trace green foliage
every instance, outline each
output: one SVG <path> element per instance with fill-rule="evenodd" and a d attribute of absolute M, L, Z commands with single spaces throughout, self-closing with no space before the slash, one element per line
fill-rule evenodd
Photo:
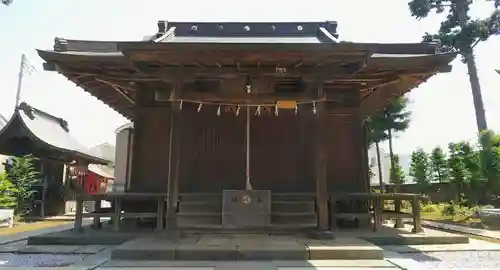
<path fill-rule="evenodd" d="M 16 215 L 20 215 L 21 216 L 25 215 L 31 211 L 33 206 L 33 199 L 35 191 L 34 187 L 39 181 L 38 179 L 39 173 L 36 171 L 34 163 L 36 159 L 31 155 L 28 155 L 20 157 L 13 157 L 13 165 L 8 171 L 8 175 L 10 179 L 14 182 L 18 191 L 17 196 L 17 207 L 15 210 Z"/>
<path fill-rule="evenodd" d="M 419 148 L 411 154 L 410 174 L 413 178 L 414 182 L 418 185 L 421 193 L 426 193 L 428 189 L 430 182 L 430 167 L 429 158 L 427 154 L 423 149 Z"/>
<path fill-rule="evenodd" d="M 434 204 L 430 203 L 428 203 L 423 205 L 422 204 L 421 210 L 422 212 L 429 213 L 437 213 L 442 212 L 443 208 L 439 205 Z"/>
<path fill-rule="evenodd" d="M 460 150 L 460 144 L 450 143 L 448 147 L 449 151 L 448 165 L 450 172 L 450 181 L 455 187 L 458 193 L 462 192 L 468 184 L 466 179 L 469 179 L 468 173 Z"/>
<path fill-rule="evenodd" d="M 0 209 L 16 208 L 17 204 L 17 196 L 18 190 L 16 189 L 14 184 L 7 178 L 7 174 L 5 172 L 1 172 L 3 173 L 0 173 Z"/>
<path fill-rule="evenodd" d="M 480 153 L 473 148 L 468 142 L 461 142 L 457 144 L 459 148 L 459 153 L 462 157 L 463 164 L 467 172 L 466 177 L 466 181 L 469 189 L 475 189 L 481 186 L 484 182 L 483 173 L 481 169 L 480 157 Z"/>
<path fill-rule="evenodd" d="M 431 179 L 432 181 L 441 183 L 450 181 L 449 180 L 449 170 L 447 164 L 446 157 L 441 147 L 437 147 L 432 150 L 432 151 L 429 158 L 430 158 L 431 171 Z"/>
<path fill-rule="evenodd" d="M 492 193 L 498 193 L 500 190 L 500 135 L 495 133 L 491 131 L 486 130 L 481 133 L 479 138 L 480 140 L 480 147 L 481 166 L 482 172 L 484 176 L 487 180 L 488 187 Z"/>
<path fill-rule="evenodd" d="M 404 97 L 399 97 L 389 104 L 384 110 L 377 113 L 365 119 L 365 124 L 367 131 L 367 140 L 369 145 L 370 145 L 376 142 L 381 142 L 386 140 L 389 138 L 388 129 L 401 132 L 407 129 L 409 125 L 410 121 L 410 113 L 406 110 L 408 99 Z"/>
<path fill-rule="evenodd" d="M 390 182 L 394 184 L 398 184 L 399 185 L 404 184 L 405 178 L 405 177 L 404 173 L 400 164 L 400 160 L 398 155 L 394 155 L 393 157 L 393 161 L 394 167 L 390 169 Z"/>
<path fill-rule="evenodd" d="M 498 0 L 493 1 L 492 13 L 488 17 L 481 19 L 472 19 L 468 14 L 471 5 L 473 1 L 465 0 L 411 0 L 408 5 L 412 16 L 418 19 L 426 18 L 432 11 L 439 13 L 447 12 L 446 18 L 441 24 L 436 34 L 425 33 L 424 41 L 440 40 L 443 45 L 453 48 L 463 54 L 470 53 L 472 49 L 478 42 L 486 40 L 493 35 L 498 35 L 500 32 L 500 12 L 498 9 L 500 1 Z"/>

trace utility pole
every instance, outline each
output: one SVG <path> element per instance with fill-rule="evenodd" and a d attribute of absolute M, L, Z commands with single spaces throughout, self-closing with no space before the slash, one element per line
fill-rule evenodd
<path fill-rule="evenodd" d="M 20 70 L 18 76 L 18 82 L 16 95 L 15 108 L 13 109 L 17 110 L 18 107 L 20 102 L 20 97 L 22 86 L 22 82 L 24 74 L 25 63 L 26 59 L 25 54 L 22 54 L 21 57 Z"/>

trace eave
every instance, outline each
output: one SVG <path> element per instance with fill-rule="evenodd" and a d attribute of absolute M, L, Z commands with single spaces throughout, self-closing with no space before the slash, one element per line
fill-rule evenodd
<path fill-rule="evenodd" d="M 90 163 L 106 165 L 110 162 L 101 158 L 87 153 L 86 149 L 72 138 L 67 128 L 67 124 L 63 119 L 55 117 L 30 106 L 23 102 L 20 105 L 4 127 L 0 131 L 0 153 L 7 155 L 19 155 L 32 154 L 38 158 L 56 160 L 61 162 L 68 163 L 76 160 Z M 22 142 L 20 146 L 18 142 Z"/>
<path fill-rule="evenodd" d="M 442 53 L 438 43 L 385 44 L 342 42 L 337 40 L 336 22 L 307 23 L 170 23 L 159 21 L 157 34 L 143 41 L 129 42 L 106 42 L 57 39 L 53 51 L 39 50 L 39 55 L 47 62 L 44 69 L 59 72 L 127 118 L 132 119 L 138 91 L 143 88 L 167 89 L 168 85 L 205 78 L 223 78 L 275 76 L 278 70 L 286 70 L 285 77 L 296 76 L 304 78 L 307 82 L 321 81 L 328 85 L 330 91 L 350 89 L 361 92 L 362 106 L 366 113 L 382 108 L 393 95 L 403 94 L 416 87 L 432 75 L 451 71 L 450 62 L 456 57 L 455 53 Z M 239 101 L 237 96 L 226 92 L 224 97 L 204 94 L 203 98 L 213 101 L 228 99 Z M 255 30 L 260 34 L 253 34 L 242 30 L 245 25 Z M 269 95 L 265 97 L 252 96 L 252 99 L 273 98 Z M 294 27 L 300 27 L 305 30 L 297 32 Z M 198 26 L 201 32 L 192 30 Z"/>

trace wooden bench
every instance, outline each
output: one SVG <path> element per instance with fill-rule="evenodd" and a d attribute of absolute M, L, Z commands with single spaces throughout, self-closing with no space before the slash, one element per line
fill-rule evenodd
<path fill-rule="evenodd" d="M 167 193 L 112 193 L 94 194 L 76 194 L 76 212 L 74 224 L 74 229 L 78 231 L 82 231 L 82 221 L 84 217 L 93 217 L 93 228 L 100 228 L 100 218 L 105 217 L 110 217 L 113 221 L 113 229 L 117 231 L 120 229 L 120 222 L 121 218 L 157 218 L 156 230 L 163 230 L 163 221 L 165 209 L 165 205 L 168 195 Z M 136 201 L 138 200 L 143 201 L 153 200 L 157 201 L 157 211 L 154 213 L 148 212 L 130 213 L 128 212 L 122 213 L 122 201 Z M 83 203 L 86 201 L 95 201 L 95 210 L 91 213 L 83 213 Z M 110 201 L 113 206 L 109 209 L 101 209 L 101 200 Z"/>

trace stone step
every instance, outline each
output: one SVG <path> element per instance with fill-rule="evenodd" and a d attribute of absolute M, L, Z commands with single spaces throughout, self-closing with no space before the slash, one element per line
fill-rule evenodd
<path fill-rule="evenodd" d="M 177 213 L 177 223 L 178 227 L 182 228 L 187 227 L 191 228 L 192 227 L 201 227 L 209 225 L 222 225 L 222 213 Z"/>
<path fill-rule="evenodd" d="M 113 249 L 111 255 L 112 260 L 141 260 L 170 261 L 174 260 L 185 261 L 246 261 L 250 260 L 277 261 L 336 260 L 383 260 L 382 249 L 366 241 L 353 238 L 337 239 L 323 241 L 293 238 L 277 238 L 258 236 L 244 236 L 240 238 L 235 234 L 231 237 L 203 236 L 192 240 L 188 238 L 176 241 L 158 238 L 137 238 L 127 242 Z"/>
<path fill-rule="evenodd" d="M 313 193 L 271 193 L 272 201 L 293 201 L 310 202 L 314 202 L 316 199 L 316 195 Z"/>
<path fill-rule="evenodd" d="M 179 203 L 179 212 L 206 212 L 221 213 L 222 211 L 222 204 L 219 202 L 193 202 L 189 201 L 185 202 L 184 201 Z"/>
<path fill-rule="evenodd" d="M 317 222 L 317 217 L 316 213 L 279 213 L 273 212 L 271 215 L 271 222 L 274 224 L 289 224 L 293 225 L 300 224 L 316 224 Z"/>
<path fill-rule="evenodd" d="M 271 211 L 273 212 L 277 212 L 306 213 L 314 213 L 315 211 L 315 204 L 314 202 L 294 201 L 274 201 L 272 202 Z"/>
<path fill-rule="evenodd" d="M 180 202 L 217 202 L 221 203 L 222 201 L 222 193 L 181 193 L 179 197 L 180 197 Z"/>

